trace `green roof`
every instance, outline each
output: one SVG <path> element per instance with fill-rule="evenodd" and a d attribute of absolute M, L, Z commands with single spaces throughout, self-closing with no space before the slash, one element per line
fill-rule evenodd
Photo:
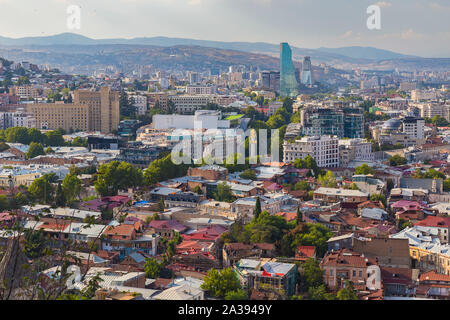
<path fill-rule="evenodd" d="M 233 115 L 226 118 L 225 120 L 234 120 L 242 118 L 244 116 L 243 114 L 241 115 Z"/>

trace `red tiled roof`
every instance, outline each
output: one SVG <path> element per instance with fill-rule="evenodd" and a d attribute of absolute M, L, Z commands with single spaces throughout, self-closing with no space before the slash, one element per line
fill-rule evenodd
<path fill-rule="evenodd" d="M 134 225 L 122 224 L 121 225 L 113 227 L 114 226 L 110 226 L 105 230 L 104 234 L 107 235 L 120 235 L 132 236 L 133 232 L 135 229 Z"/>
<path fill-rule="evenodd" d="M 299 246 L 297 249 L 297 251 L 295 257 L 298 258 L 303 257 L 307 258 L 311 258 L 314 257 L 315 251 L 315 246 Z"/>
<path fill-rule="evenodd" d="M 450 228 L 450 217 L 427 216 L 425 219 L 416 223 L 415 226 L 434 227 Z"/>
<path fill-rule="evenodd" d="M 285 218 L 286 221 L 289 222 L 297 219 L 297 213 L 295 212 L 279 212 L 275 215 Z"/>
<path fill-rule="evenodd" d="M 450 275 L 439 274 L 434 271 L 430 271 L 420 275 L 419 282 L 432 281 L 439 281 L 450 282 Z"/>
<path fill-rule="evenodd" d="M 361 268 L 376 264 L 376 261 L 373 259 L 362 257 L 360 253 L 357 253 L 347 249 L 343 249 L 335 252 L 329 252 L 323 259 L 320 263 L 326 266 L 341 266 L 356 267 Z"/>
<path fill-rule="evenodd" d="M 152 220 L 149 226 L 152 228 L 165 229 L 169 229 L 174 230 L 180 232 L 184 231 L 188 228 L 175 220 Z"/>

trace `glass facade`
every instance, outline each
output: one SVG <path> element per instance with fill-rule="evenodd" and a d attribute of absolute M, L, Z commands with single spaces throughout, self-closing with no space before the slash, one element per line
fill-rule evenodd
<path fill-rule="evenodd" d="M 297 97 L 299 93 L 298 88 L 298 84 L 296 75 L 296 71 L 292 59 L 292 52 L 290 47 L 288 43 L 281 43 L 280 48 L 280 95 L 283 97 L 288 97 L 293 98 Z"/>
<path fill-rule="evenodd" d="M 346 108 L 339 110 L 335 110 L 327 108 L 316 108 L 316 109 L 308 111 L 308 115 L 302 130 L 302 134 L 308 136 L 334 135 L 340 138 L 363 138 L 364 134 L 364 117 L 361 109 L 357 108 Z"/>
<path fill-rule="evenodd" d="M 309 56 L 306 56 L 304 59 L 303 64 L 302 79 L 301 83 L 307 86 L 311 86 L 312 84 L 312 70 L 311 61 Z"/>

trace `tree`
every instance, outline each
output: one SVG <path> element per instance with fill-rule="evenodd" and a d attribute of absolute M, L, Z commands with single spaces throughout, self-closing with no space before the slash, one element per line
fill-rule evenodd
<path fill-rule="evenodd" d="M 82 182 L 77 176 L 75 173 L 68 173 L 70 174 L 66 175 L 62 182 L 62 190 L 63 188 L 65 198 L 69 203 L 74 201 L 75 200 L 80 196 L 82 188 Z"/>
<path fill-rule="evenodd" d="M 298 159 L 294 162 L 294 166 L 299 169 L 312 169 L 316 177 L 318 177 L 320 171 L 314 158 L 313 158 L 309 155 L 302 159 Z"/>
<path fill-rule="evenodd" d="M 324 176 L 320 175 L 319 174 L 318 182 L 322 187 L 335 188 L 337 185 L 335 177 L 332 171 L 327 171 L 327 172 Z"/>
<path fill-rule="evenodd" d="M 311 300 L 335 300 L 335 296 L 332 294 L 327 292 L 326 287 L 323 283 L 322 285 L 315 287 L 311 287 L 308 289 L 308 293 L 310 297 Z"/>
<path fill-rule="evenodd" d="M 164 199 L 162 198 L 160 198 L 160 200 L 158 204 L 158 211 L 162 213 L 165 211 L 165 206 Z"/>
<path fill-rule="evenodd" d="M 101 288 L 100 282 L 104 281 L 103 280 L 100 276 L 99 272 L 98 274 L 97 274 L 89 280 L 88 285 L 87 287 L 83 289 L 81 293 L 83 297 L 87 298 L 88 299 L 92 299 L 97 291 L 97 290 Z"/>
<path fill-rule="evenodd" d="M 193 190 L 193 192 L 194 192 L 200 195 L 204 193 L 203 192 L 200 186 L 196 186 Z"/>
<path fill-rule="evenodd" d="M 437 115 L 433 117 L 431 121 L 432 124 L 438 127 L 441 127 L 448 126 L 448 122 L 444 117 Z"/>
<path fill-rule="evenodd" d="M 24 205 L 27 205 L 29 202 L 27 198 L 22 192 L 19 192 L 15 195 L 14 196 L 12 202 L 13 203 L 12 206 L 14 208 L 19 208 Z"/>
<path fill-rule="evenodd" d="M 443 190 L 446 192 L 450 191 L 450 178 L 445 180 L 444 179 L 443 186 Z"/>
<path fill-rule="evenodd" d="M 9 210 L 10 208 L 9 202 L 7 197 L 4 195 L 0 195 L 0 211 L 2 211 L 2 212 L 6 210 Z"/>
<path fill-rule="evenodd" d="M 257 220 L 262 211 L 261 206 L 260 198 L 258 197 L 257 197 L 255 206 L 254 215 L 254 219 Z"/>
<path fill-rule="evenodd" d="M 344 283 L 344 288 L 340 289 L 337 293 L 337 299 L 340 300 L 359 300 L 357 295 L 355 291 L 351 282 L 347 280 Z"/>
<path fill-rule="evenodd" d="M 160 159 L 153 161 L 145 171 L 143 175 L 145 184 L 150 185 L 169 179 L 186 175 L 188 169 L 188 165 L 177 165 L 172 161 L 171 154 L 170 154 Z"/>
<path fill-rule="evenodd" d="M 256 180 L 256 174 L 254 170 L 248 169 L 244 171 L 240 176 L 240 178 L 250 180 Z"/>
<path fill-rule="evenodd" d="M 274 243 L 282 239 L 283 233 L 288 231 L 289 227 L 286 221 L 283 217 L 278 216 L 269 214 L 270 213 L 266 211 L 262 211 L 256 219 L 254 218 L 249 224 L 245 225 L 244 229 L 245 235 L 242 237 L 249 239 L 249 243 Z"/>
<path fill-rule="evenodd" d="M 373 175 L 375 174 L 375 170 L 369 166 L 365 163 L 355 168 L 355 175 Z"/>
<path fill-rule="evenodd" d="M 389 157 L 389 162 L 390 166 L 396 166 L 405 165 L 407 163 L 407 159 L 399 155 L 395 155 L 390 158 Z"/>
<path fill-rule="evenodd" d="M 98 170 L 97 178 L 94 184 L 96 191 L 103 196 L 109 196 L 116 195 L 119 190 L 124 190 L 132 187 L 136 187 L 142 185 L 143 179 L 142 171 L 139 169 L 126 162 L 113 161 L 109 163 L 101 165 Z"/>
<path fill-rule="evenodd" d="M 233 198 L 231 190 L 231 188 L 226 182 L 222 182 L 217 185 L 217 191 L 213 193 L 214 198 L 216 201 L 220 201 L 231 202 Z"/>
<path fill-rule="evenodd" d="M 120 95 L 119 102 L 120 115 L 124 117 L 131 118 L 135 118 L 136 110 L 137 109 L 133 106 L 133 102 L 132 99 L 128 97 L 127 93 L 123 90 Z"/>
<path fill-rule="evenodd" d="M 144 270 L 146 274 L 147 277 L 153 279 L 157 279 L 160 275 L 162 267 L 162 265 L 155 259 L 146 259 L 146 261 L 144 265 Z"/>
<path fill-rule="evenodd" d="M 414 226 L 413 225 L 410 221 L 402 219 L 399 219 L 398 222 L 398 228 L 400 231 L 406 228 Z"/>
<path fill-rule="evenodd" d="M 294 190 L 302 190 L 307 191 L 311 190 L 311 186 L 305 181 L 300 181 L 296 183 L 294 187 Z"/>
<path fill-rule="evenodd" d="M 50 131 L 45 133 L 46 140 L 46 144 L 50 146 L 64 146 L 65 144 L 65 142 L 62 136 L 62 134 L 61 130 L 53 130 L 55 131 Z"/>
<path fill-rule="evenodd" d="M 358 186 L 354 183 L 352 183 L 349 188 L 352 190 L 359 190 Z"/>
<path fill-rule="evenodd" d="M 291 231 L 293 236 L 293 240 L 291 243 L 292 248 L 295 249 L 300 245 L 307 246 L 316 246 L 317 256 L 321 257 L 325 254 L 328 249 L 327 241 L 332 235 L 331 231 L 326 226 L 316 223 L 306 223 L 305 225 L 296 227 L 295 229 Z"/>
<path fill-rule="evenodd" d="M 386 202 L 386 197 L 384 195 L 380 194 L 372 194 L 370 197 L 370 201 L 377 202 L 381 201 L 382 202 L 385 207 L 387 203 Z"/>
<path fill-rule="evenodd" d="M 311 258 L 307 260 L 302 264 L 303 273 L 304 291 L 306 291 L 310 288 L 313 287 L 317 287 L 323 284 L 323 271 L 319 266 L 319 262 L 314 259 Z"/>
<path fill-rule="evenodd" d="M 443 173 L 435 169 L 431 168 L 423 175 L 423 178 L 428 179 L 445 179 L 446 177 L 447 176 Z"/>
<path fill-rule="evenodd" d="M 52 195 L 54 191 L 54 188 L 51 182 L 51 177 L 47 174 L 39 178 L 35 179 L 28 189 L 29 194 L 32 198 L 40 203 L 44 204 L 48 204 L 52 198 Z"/>
<path fill-rule="evenodd" d="M 31 143 L 26 154 L 26 158 L 29 159 L 35 158 L 36 157 L 40 155 L 45 155 L 45 153 L 43 147 L 41 143 L 31 142 Z"/>
<path fill-rule="evenodd" d="M 61 183 L 58 183 L 58 185 L 56 191 L 55 202 L 56 206 L 60 207 L 64 207 L 66 204 L 66 198 L 62 188 Z"/>
<path fill-rule="evenodd" d="M 248 296 L 247 292 L 241 289 L 238 289 L 234 291 L 230 291 L 225 294 L 225 300 L 247 300 L 248 298 Z"/>
<path fill-rule="evenodd" d="M 303 220 L 302 212 L 301 212 L 299 208 L 297 208 L 297 217 L 296 219 L 297 225 L 301 223 Z"/>
<path fill-rule="evenodd" d="M 75 137 L 72 142 L 72 146 L 79 147 L 87 147 L 87 139 L 84 139 L 80 137 Z"/>
<path fill-rule="evenodd" d="M 232 268 L 227 268 L 220 271 L 214 269 L 210 269 L 207 273 L 201 286 L 202 289 L 209 292 L 211 296 L 219 298 L 224 298 L 228 292 L 233 291 L 240 289 L 240 282 Z"/>

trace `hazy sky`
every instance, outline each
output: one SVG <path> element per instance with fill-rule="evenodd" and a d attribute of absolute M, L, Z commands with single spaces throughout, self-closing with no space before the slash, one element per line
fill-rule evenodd
<path fill-rule="evenodd" d="M 384 1 L 370 0 L 0 0 L 0 36 L 15 37 L 50 35 L 65 32 L 75 32 L 92 38 L 139 37 L 163 36 L 200 39 L 204 40 L 264 42 L 277 43 L 286 41 L 295 46 L 307 48 L 351 46 L 352 45 L 371 46 L 403 53 L 431 57 L 450 57 L 450 0 L 388 0 Z M 368 6 L 377 3 L 381 8 L 381 30 L 368 30 L 366 23 L 368 16 L 366 10 Z M 67 15 L 66 10 L 69 5 L 81 5 L 81 30 L 67 30 Z"/>

